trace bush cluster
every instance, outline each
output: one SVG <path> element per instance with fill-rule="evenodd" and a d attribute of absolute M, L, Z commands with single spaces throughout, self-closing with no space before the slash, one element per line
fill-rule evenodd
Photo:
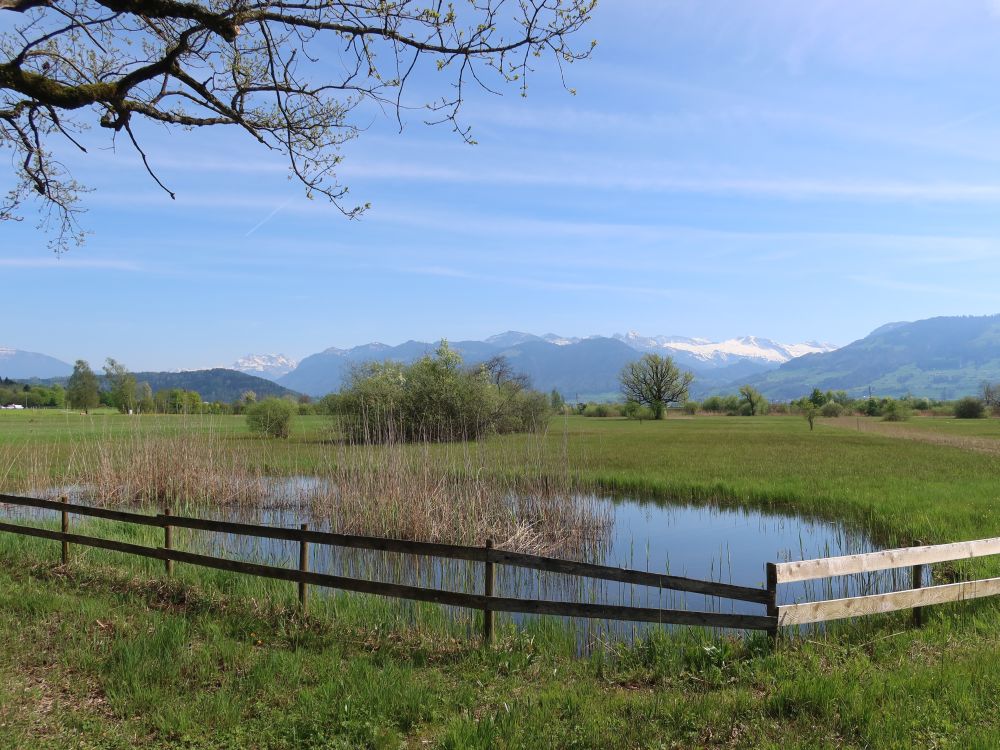
<path fill-rule="evenodd" d="M 298 413 L 298 405 L 291 400 L 275 398 L 272 397 L 259 402 L 253 403 L 246 408 L 247 425 L 251 433 L 276 438 L 286 438 L 290 436 L 293 417 Z"/>
<path fill-rule="evenodd" d="M 961 419 L 978 419 L 985 416 L 986 409 L 984 403 L 980 399 L 969 396 L 961 399 L 954 404 L 954 417 Z"/>
<path fill-rule="evenodd" d="M 447 441 L 478 438 L 482 435 L 532 431 L 545 427 L 550 411 L 550 397 L 526 387 L 524 379 L 511 373 L 503 361 L 470 368 L 463 367 L 460 355 L 443 342 L 433 356 L 426 356 L 410 364 L 391 362 L 376 362 L 361 366 L 352 373 L 348 386 L 336 398 L 323 401 L 337 416 L 346 439 L 352 442 L 431 441 Z"/>

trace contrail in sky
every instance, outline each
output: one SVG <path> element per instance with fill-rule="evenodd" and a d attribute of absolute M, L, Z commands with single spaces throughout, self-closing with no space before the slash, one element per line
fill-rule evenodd
<path fill-rule="evenodd" d="M 291 202 L 294 196 L 290 196 L 286 201 L 274 209 L 264 218 L 251 228 L 244 236 L 248 237 L 263 225 L 271 219 Z"/>

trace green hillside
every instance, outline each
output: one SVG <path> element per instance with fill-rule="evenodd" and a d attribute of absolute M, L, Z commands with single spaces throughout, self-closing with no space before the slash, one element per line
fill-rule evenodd
<path fill-rule="evenodd" d="M 154 391 L 175 388 L 198 392 L 204 401 L 232 402 L 240 398 L 245 391 L 251 390 L 260 398 L 273 396 L 298 395 L 296 392 L 263 378 L 224 368 L 177 372 L 142 372 L 134 373 L 138 382 L 148 382 Z"/>
<path fill-rule="evenodd" d="M 814 388 L 844 390 L 854 396 L 866 395 L 870 388 L 876 395 L 899 396 L 908 394 L 940 399 L 952 399 L 976 393 L 984 381 L 1000 381 L 1000 315 L 977 317 L 939 317 L 911 323 L 900 323 L 883 326 L 866 337 L 833 352 L 809 355 L 789 361 L 776 370 L 757 377 L 752 381 L 771 399 L 797 398 Z"/>

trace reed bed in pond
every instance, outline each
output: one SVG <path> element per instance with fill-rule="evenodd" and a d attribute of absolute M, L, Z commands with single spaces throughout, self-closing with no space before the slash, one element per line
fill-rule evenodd
<path fill-rule="evenodd" d="M 483 445 L 474 441 L 443 444 L 426 441 L 417 443 L 351 444 L 329 440 L 321 459 L 298 471 L 295 464 L 277 460 L 281 444 L 228 431 L 178 422 L 175 429 L 149 429 L 137 418 L 116 428 L 77 437 L 70 446 L 0 446 L 0 478 L 7 489 L 47 496 L 70 494 L 82 501 L 111 506 L 170 507 L 176 512 L 204 512 L 206 508 L 255 509 L 282 507 L 303 510 L 303 520 L 318 519 L 337 532 L 462 544 L 482 544 L 488 538 L 504 549 L 588 559 L 607 542 L 613 520 L 608 503 L 572 496 L 569 470 L 552 472 L 553 457 L 543 436 L 514 443 Z M 17 466 L 16 480 L 8 478 Z"/>

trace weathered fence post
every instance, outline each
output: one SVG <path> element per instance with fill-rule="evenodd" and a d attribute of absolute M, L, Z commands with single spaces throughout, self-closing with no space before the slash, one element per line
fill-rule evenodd
<path fill-rule="evenodd" d="M 164 527 L 164 549 L 168 551 L 172 549 L 172 527 L 168 522 Z M 165 571 L 168 576 L 172 575 L 173 571 L 173 560 L 168 558 L 164 560 L 165 567 Z M 168 505 L 164 511 L 164 515 L 168 517 L 171 515 L 171 509 Z"/>
<path fill-rule="evenodd" d="M 922 587 L 922 570 L 923 566 L 918 564 L 912 567 L 912 589 L 918 589 Z M 921 627 L 923 622 L 922 613 L 922 607 L 913 607 L 912 614 L 914 626 Z"/>
<path fill-rule="evenodd" d="M 69 513 L 64 509 L 61 513 L 61 530 L 63 534 L 68 534 L 69 530 Z M 62 564 L 67 565 L 69 561 L 69 542 L 65 538 L 62 542 Z M 64 494 L 60 499 L 63 504 L 68 503 L 68 497 Z"/>
<path fill-rule="evenodd" d="M 487 538 L 485 546 L 484 581 L 484 593 L 486 597 L 493 597 L 494 593 L 494 582 L 495 578 L 494 563 L 492 558 L 493 540 Z M 489 645 L 493 642 L 494 622 L 494 613 L 490 607 L 486 606 L 483 610 L 483 639 L 485 645 Z"/>
<path fill-rule="evenodd" d="M 768 617 L 776 617 L 778 613 L 777 604 L 777 569 L 775 563 L 769 562 L 765 564 L 766 586 L 768 598 L 766 604 Z M 775 624 L 768 629 L 767 633 L 773 643 L 777 642 L 778 630 L 777 621 Z"/>
<path fill-rule="evenodd" d="M 309 547 L 308 542 L 303 536 L 300 541 L 299 570 L 304 573 L 309 571 Z M 305 613 L 307 606 L 308 589 L 307 584 L 303 579 L 298 582 L 298 594 L 299 602 L 302 612 Z M 308 523 L 301 523 L 301 529 L 304 533 L 309 527 Z"/>

